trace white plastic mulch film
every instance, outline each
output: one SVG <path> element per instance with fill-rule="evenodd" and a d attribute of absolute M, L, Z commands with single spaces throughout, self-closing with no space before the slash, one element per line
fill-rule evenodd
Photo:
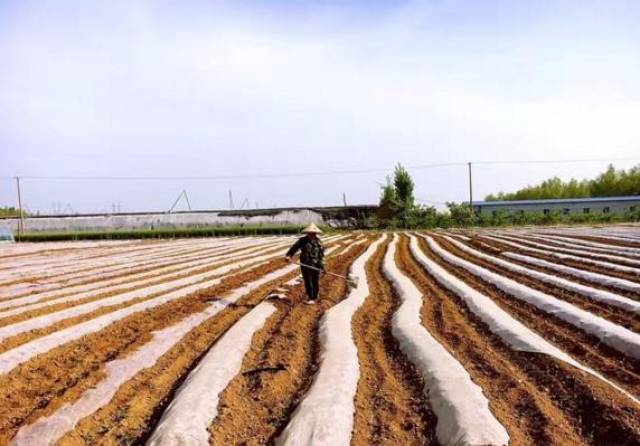
<path fill-rule="evenodd" d="M 0 243 L 14 243 L 14 237 L 12 232 L 6 224 L 0 223 Z"/>

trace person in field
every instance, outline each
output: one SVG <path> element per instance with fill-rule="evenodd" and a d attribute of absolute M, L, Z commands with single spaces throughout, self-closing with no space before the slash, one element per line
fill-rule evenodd
<path fill-rule="evenodd" d="M 306 304 L 315 304 L 319 291 L 319 278 L 320 272 L 324 272 L 324 249 L 318 235 L 323 232 L 314 224 L 311 224 L 302 231 L 305 235 L 296 241 L 296 243 L 290 248 L 286 254 L 287 261 L 291 261 L 291 259 L 299 249 L 301 251 L 300 256 L 301 270 L 304 281 L 306 293 L 308 298 Z"/>

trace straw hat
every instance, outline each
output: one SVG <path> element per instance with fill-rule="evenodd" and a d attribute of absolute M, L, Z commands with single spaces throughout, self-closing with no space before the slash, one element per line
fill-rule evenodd
<path fill-rule="evenodd" d="M 312 223 L 301 231 L 301 232 L 306 234 L 309 233 L 321 234 L 322 232 L 322 230 L 317 227 L 314 223 Z"/>

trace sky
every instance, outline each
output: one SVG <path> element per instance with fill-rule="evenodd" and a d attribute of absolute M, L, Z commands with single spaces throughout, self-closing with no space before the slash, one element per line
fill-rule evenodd
<path fill-rule="evenodd" d="M 615 163 L 620 168 L 640 163 L 640 1 L 519 1 L 515 0 L 339 1 L 59 0 L 0 0 L 0 205 L 16 205 L 15 177 L 175 177 L 171 179 L 124 181 L 108 180 L 22 179 L 22 198 L 29 211 L 47 213 L 63 210 L 81 212 L 167 210 L 183 189 L 195 209 L 228 208 L 231 189 L 235 207 L 310 206 L 343 204 L 377 203 L 380 185 L 398 162 L 408 167 L 416 183 L 416 197 L 428 205 L 469 199 L 466 165 L 424 168 L 431 164 L 493 161 L 639 158 Z M 517 189 L 555 175 L 565 178 L 593 176 L 606 167 L 607 162 L 475 165 L 473 197 Z M 356 171 L 367 173 L 289 176 L 288 174 Z M 227 177 L 195 180 L 191 177 Z"/>

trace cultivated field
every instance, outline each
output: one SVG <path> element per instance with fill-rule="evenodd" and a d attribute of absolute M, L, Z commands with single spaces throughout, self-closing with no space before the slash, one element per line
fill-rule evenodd
<path fill-rule="evenodd" d="M 0 247 L 0 444 L 22 445 L 148 444 L 155 445 L 453 445 L 639 445 L 640 437 L 640 227 L 614 226 L 606 228 L 546 228 L 382 234 L 343 234 L 324 238 L 328 270 L 358 278 L 356 288 L 329 274 L 321 279 L 321 302 L 317 305 L 302 305 L 304 294 L 296 265 L 286 263 L 282 255 L 295 238 L 286 236 L 148 241 L 81 242 L 8 245 Z"/>

